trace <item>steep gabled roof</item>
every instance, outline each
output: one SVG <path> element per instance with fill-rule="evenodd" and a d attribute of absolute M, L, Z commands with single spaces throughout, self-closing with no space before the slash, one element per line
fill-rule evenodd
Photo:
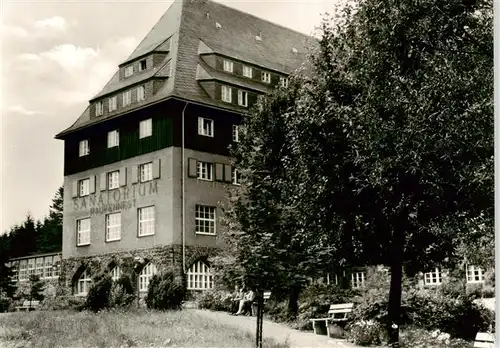
<path fill-rule="evenodd" d="M 134 104 L 106 117 L 90 119 L 89 107 L 73 125 L 56 136 L 56 139 L 76 130 L 106 120 L 159 101 L 172 97 L 241 112 L 238 108 L 210 97 L 199 83 L 200 75 L 197 70 L 201 60 L 199 55 L 213 53 L 227 56 L 265 68 L 287 74 L 294 72 L 306 59 L 310 47 L 318 42 L 311 37 L 218 3 L 206 0 L 175 0 L 174 2 L 132 53 L 119 67 L 124 66 L 141 57 L 154 51 L 170 51 L 162 65 L 151 71 L 147 71 L 123 80 L 119 79 L 118 71 L 98 94 L 92 100 L 120 90 L 149 78 L 158 77 L 166 78 L 166 82 L 153 96 L 142 102 Z M 205 71 L 212 79 L 246 86 L 237 76 L 228 76 L 201 64 Z M 252 83 L 246 87 L 256 90 L 265 91 L 267 87 Z"/>

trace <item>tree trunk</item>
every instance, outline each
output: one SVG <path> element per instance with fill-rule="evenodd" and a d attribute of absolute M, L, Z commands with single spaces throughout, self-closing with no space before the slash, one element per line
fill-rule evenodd
<path fill-rule="evenodd" d="M 298 300 L 300 292 L 300 287 L 298 286 L 292 286 L 289 293 L 288 312 L 292 318 L 296 318 L 298 313 Z"/>
<path fill-rule="evenodd" d="M 399 228 L 394 234 L 391 263 L 391 278 L 388 309 L 389 320 L 387 330 L 389 338 L 389 347 L 399 347 L 399 330 L 401 314 L 400 315 L 402 288 L 402 270 L 404 250 L 405 234 L 404 229 Z"/>

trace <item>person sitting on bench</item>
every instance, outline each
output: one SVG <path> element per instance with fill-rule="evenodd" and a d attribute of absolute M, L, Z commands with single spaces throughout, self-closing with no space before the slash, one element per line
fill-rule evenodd
<path fill-rule="evenodd" d="M 252 290 L 248 290 L 250 291 L 246 292 L 244 297 L 241 301 L 240 299 L 239 309 L 236 315 L 247 314 L 249 311 L 251 314 L 251 305 L 253 301 L 255 298 L 255 294 Z"/>
<path fill-rule="evenodd" d="M 239 307 L 240 301 L 244 299 L 244 295 L 243 288 L 239 288 L 238 284 L 237 286 L 236 284 L 234 294 L 233 293 L 233 298 L 231 306 L 231 314 L 233 314 L 233 315 L 237 313 Z"/>

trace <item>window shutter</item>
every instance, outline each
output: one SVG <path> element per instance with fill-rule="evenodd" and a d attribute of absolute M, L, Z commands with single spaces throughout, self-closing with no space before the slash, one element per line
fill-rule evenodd
<path fill-rule="evenodd" d="M 89 179 L 89 193 L 95 193 L 96 191 L 96 177 L 95 175 L 91 175 Z"/>
<path fill-rule="evenodd" d="M 198 118 L 198 134 L 203 134 L 203 118 L 199 117 Z"/>
<path fill-rule="evenodd" d="M 215 163 L 215 177 L 216 181 L 224 181 L 224 165 L 221 163 Z"/>
<path fill-rule="evenodd" d="M 224 165 L 224 181 L 229 182 L 231 182 L 231 166 L 229 165 Z"/>
<path fill-rule="evenodd" d="M 100 174 L 100 191 L 105 191 L 107 187 L 107 173 L 105 172 Z"/>
<path fill-rule="evenodd" d="M 133 184 L 138 182 L 138 167 L 139 166 L 135 165 L 131 167 L 132 172 L 131 183 L 133 183 Z"/>
<path fill-rule="evenodd" d="M 119 185 L 122 186 L 126 186 L 127 182 L 127 169 L 126 167 L 122 167 L 121 169 L 120 167 L 119 180 Z"/>
<path fill-rule="evenodd" d="M 188 158 L 188 177 L 197 177 L 197 160 L 193 158 Z"/>
<path fill-rule="evenodd" d="M 78 180 L 73 180 L 72 183 L 72 197 L 75 198 L 73 197 L 78 197 Z"/>
<path fill-rule="evenodd" d="M 160 178 L 160 159 L 157 159 L 153 161 L 153 179 L 157 179 Z"/>

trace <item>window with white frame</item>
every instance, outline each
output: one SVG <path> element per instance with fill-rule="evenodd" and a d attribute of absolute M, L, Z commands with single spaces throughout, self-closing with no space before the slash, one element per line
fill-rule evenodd
<path fill-rule="evenodd" d="M 53 259 L 53 277 L 58 277 L 60 273 L 60 257 L 59 255 L 55 255 Z"/>
<path fill-rule="evenodd" d="M 83 157 L 84 156 L 89 155 L 90 151 L 89 146 L 89 140 L 87 139 L 79 142 L 79 157 Z"/>
<path fill-rule="evenodd" d="M 119 179 L 120 171 L 114 171 L 107 174 L 108 182 L 108 189 L 110 190 L 119 188 Z"/>
<path fill-rule="evenodd" d="M 27 268 L 28 264 L 27 265 L 27 260 L 21 260 L 19 263 L 19 281 L 27 280 L 28 278 Z"/>
<path fill-rule="evenodd" d="M 267 72 L 262 72 L 261 77 L 262 82 L 269 83 L 271 83 L 271 74 Z"/>
<path fill-rule="evenodd" d="M 442 274 L 440 269 L 438 268 L 436 268 L 430 272 L 424 273 L 424 284 L 427 285 L 440 285 L 442 282 Z"/>
<path fill-rule="evenodd" d="M 128 90 L 124 92 L 123 91 L 122 98 L 122 106 L 126 106 L 130 105 L 132 100 L 131 96 L 131 92 L 132 91 Z"/>
<path fill-rule="evenodd" d="M 47 256 L 49 257 L 45 257 L 44 268 L 44 277 L 47 278 L 51 278 L 53 273 L 53 257 L 51 256 Z"/>
<path fill-rule="evenodd" d="M 121 268 L 119 266 L 115 266 L 111 271 L 111 277 L 114 282 L 118 281 L 121 276 Z"/>
<path fill-rule="evenodd" d="M 88 245 L 90 244 L 90 235 L 91 219 L 89 218 L 83 218 L 85 219 L 81 219 L 77 220 L 77 246 Z"/>
<path fill-rule="evenodd" d="M 246 107 L 248 106 L 248 94 L 247 92 L 242 90 L 238 90 L 238 105 Z"/>
<path fill-rule="evenodd" d="M 117 213 L 107 214 L 105 219 L 106 225 L 106 240 L 107 242 L 112 241 L 116 241 L 121 239 L 121 213 L 119 212 Z"/>
<path fill-rule="evenodd" d="M 109 112 L 111 112 L 117 110 L 117 96 L 113 96 L 108 99 L 108 108 Z"/>
<path fill-rule="evenodd" d="M 153 275 L 157 274 L 157 269 L 153 263 L 148 263 L 142 270 L 139 275 L 139 291 L 144 292 L 148 291 L 148 289 L 149 283 Z"/>
<path fill-rule="evenodd" d="M 214 235 L 216 234 L 215 219 L 216 218 L 215 213 L 215 207 L 209 206 L 200 205 L 196 205 L 195 210 L 195 232 L 199 234 L 205 234 Z"/>
<path fill-rule="evenodd" d="M 225 59 L 223 61 L 223 70 L 229 72 L 233 73 L 233 62 Z"/>
<path fill-rule="evenodd" d="M 103 115 L 104 105 L 103 107 L 103 103 L 104 102 L 100 101 L 96 103 L 96 116 L 101 116 Z"/>
<path fill-rule="evenodd" d="M 197 166 L 197 178 L 203 180 L 207 180 L 212 181 L 213 175 L 213 163 L 207 162 L 198 161 Z"/>
<path fill-rule="evenodd" d="M 221 97 L 222 101 L 229 103 L 233 102 L 232 101 L 232 88 L 224 85 L 222 85 L 221 88 Z"/>
<path fill-rule="evenodd" d="M 152 136 L 152 119 L 148 119 L 141 121 L 139 124 L 139 138 L 143 138 L 147 137 Z"/>
<path fill-rule="evenodd" d="M 239 142 L 239 125 L 233 125 L 232 128 L 232 136 L 233 142 Z"/>
<path fill-rule="evenodd" d="M 127 77 L 132 76 L 134 71 L 133 66 L 134 65 L 131 65 L 126 67 L 124 73 L 125 77 Z"/>
<path fill-rule="evenodd" d="M 79 180 L 78 184 L 79 188 L 79 196 L 81 197 L 89 195 L 90 191 L 90 179 L 88 178 L 86 179 Z"/>
<path fill-rule="evenodd" d="M 148 207 L 138 208 L 138 235 L 141 236 L 153 235 L 155 232 L 155 209 L 153 205 Z"/>
<path fill-rule="evenodd" d="M 33 275 L 35 274 L 35 259 L 28 259 L 28 278 Z"/>
<path fill-rule="evenodd" d="M 200 135 L 212 137 L 214 136 L 214 121 L 211 119 L 204 118 L 200 117 L 198 117 L 198 134 Z"/>
<path fill-rule="evenodd" d="M 107 143 L 107 147 L 110 148 L 114 147 L 119 146 L 119 132 L 118 130 L 114 130 L 109 132 L 108 131 Z"/>
<path fill-rule="evenodd" d="M 482 268 L 472 265 L 468 265 L 467 268 L 466 276 L 467 280 L 467 283 L 480 283 L 484 282 L 484 273 Z"/>
<path fill-rule="evenodd" d="M 207 290 L 213 288 L 213 277 L 210 270 L 210 267 L 203 262 L 202 261 L 198 261 L 189 268 L 187 272 L 187 290 Z"/>
<path fill-rule="evenodd" d="M 365 280 L 365 272 L 355 272 L 351 274 L 351 284 L 353 288 L 360 288 L 364 286 Z"/>
<path fill-rule="evenodd" d="M 289 83 L 289 79 L 286 77 L 282 77 L 284 76 L 280 77 L 280 84 L 281 86 L 286 88 L 287 86 L 288 88 Z"/>
<path fill-rule="evenodd" d="M 140 165 L 139 168 L 140 176 L 139 180 L 140 182 L 144 182 L 151 181 L 153 178 L 153 166 L 152 162 L 148 162 L 150 163 L 145 163 Z"/>
<path fill-rule="evenodd" d="M 44 271 L 43 273 L 44 268 L 43 257 L 41 258 L 37 258 L 36 261 L 36 267 L 35 274 L 39 276 L 41 279 L 43 276 Z"/>
<path fill-rule="evenodd" d="M 237 169 L 233 167 L 231 170 L 231 177 L 232 184 L 236 185 L 240 185 L 240 176 Z"/>
<path fill-rule="evenodd" d="M 244 64 L 243 69 L 243 76 L 250 78 L 253 78 L 253 71 L 252 67 L 246 66 Z"/>
<path fill-rule="evenodd" d="M 145 100 L 145 87 L 144 85 L 137 87 L 137 100 L 140 101 Z"/>
<path fill-rule="evenodd" d="M 88 292 L 92 281 L 89 273 L 86 269 L 80 276 L 77 281 L 75 285 L 75 295 L 78 296 L 86 296 Z"/>

